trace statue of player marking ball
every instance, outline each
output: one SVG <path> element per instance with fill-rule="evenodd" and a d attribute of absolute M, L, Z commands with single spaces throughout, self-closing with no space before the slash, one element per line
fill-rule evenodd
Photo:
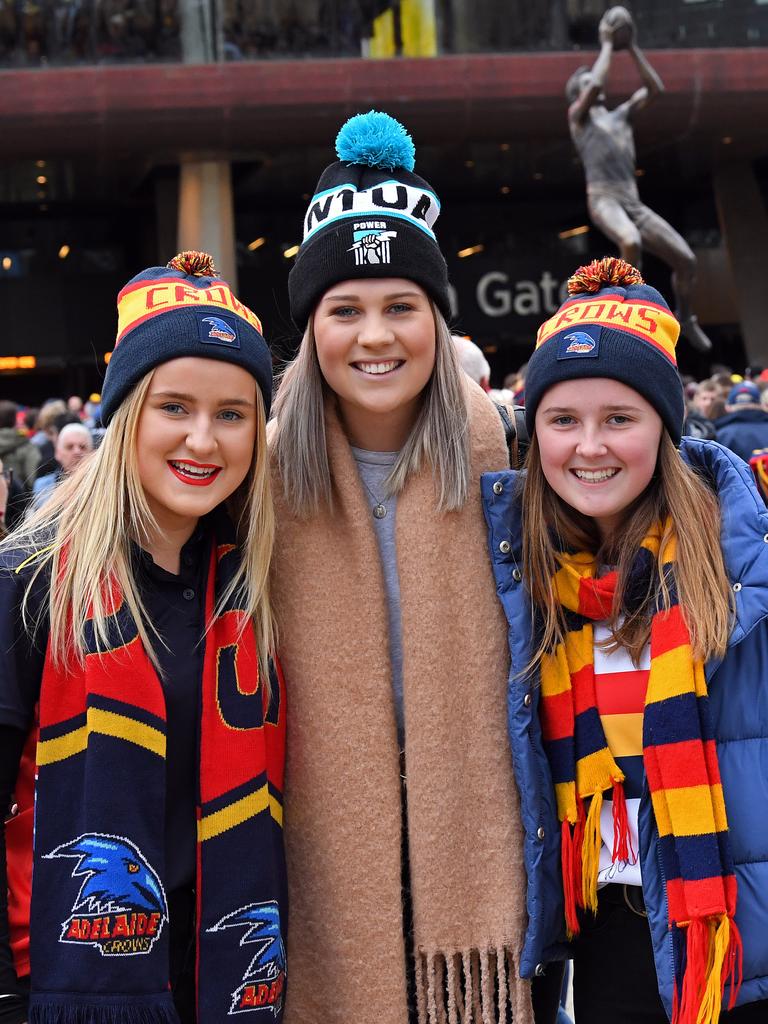
<path fill-rule="evenodd" d="M 676 301 L 676 312 L 684 336 L 698 351 L 707 352 L 713 347 L 690 307 L 696 270 L 696 258 L 685 240 L 670 224 L 640 200 L 636 178 L 636 159 L 633 126 L 634 116 L 665 90 L 663 83 L 636 43 L 634 22 L 629 10 L 615 5 L 604 14 L 599 25 L 600 53 L 592 68 L 581 66 L 571 76 L 566 85 L 569 129 L 585 171 L 588 208 L 592 222 L 617 245 L 623 259 L 637 267 L 641 265 L 642 252 L 646 250 L 666 262 L 672 270 L 672 284 Z M 616 50 L 627 50 L 635 63 L 643 84 L 624 102 L 610 111 L 606 106 L 604 88 L 613 55 Z"/>

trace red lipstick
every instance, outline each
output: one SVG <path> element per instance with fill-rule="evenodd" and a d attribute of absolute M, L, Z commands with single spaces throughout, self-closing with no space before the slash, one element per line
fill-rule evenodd
<path fill-rule="evenodd" d="M 201 464 L 188 460 L 168 460 L 167 464 L 175 477 L 185 484 L 193 486 L 209 486 L 218 477 L 222 467 L 210 464 Z M 182 468 L 176 467 L 189 467 L 189 472 L 185 472 Z"/>

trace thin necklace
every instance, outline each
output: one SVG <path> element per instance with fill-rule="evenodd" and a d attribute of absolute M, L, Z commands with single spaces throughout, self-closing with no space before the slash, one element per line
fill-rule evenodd
<path fill-rule="evenodd" d="M 364 486 L 374 503 L 372 510 L 373 516 L 377 519 L 383 519 L 387 514 L 387 508 L 383 503 L 373 492 L 361 474 L 360 478 Z"/>

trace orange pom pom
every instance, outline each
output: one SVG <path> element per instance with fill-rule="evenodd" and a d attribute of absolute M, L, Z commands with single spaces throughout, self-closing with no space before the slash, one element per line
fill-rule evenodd
<path fill-rule="evenodd" d="M 204 252 L 192 250 L 188 250 L 178 254 L 167 263 L 167 268 L 178 270 L 190 276 L 207 277 L 219 277 L 212 256 Z"/>
<path fill-rule="evenodd" d="M 570 296 L 586 293 L 595 293 L 606 285 L 613 285 L 622 286 L 636 284 L 644 284 L 644 279 L 637 269 L 624 260 L 616 257 L 604 257 L 580 268 L 569 278 L 567 288 Z"/>

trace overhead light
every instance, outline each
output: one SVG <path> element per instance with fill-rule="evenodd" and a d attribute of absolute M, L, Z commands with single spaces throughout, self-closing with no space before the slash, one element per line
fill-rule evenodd
<path fill-rule="evenodd" d="M 36 167 L 40 169 L 45 168 L 46 164 L 45 160 L 40 159 L 36 161 Z"/>
<path fill-rule="evenodd" d="M 283 256 L 286 258 L 292 258 L 298 253 L 300 246 L 297 244 L 287 248 L 283 252 Z"/>
<path fill-rule="evenodd" d="M 733 141 L 732 137 L 728 136 L 726 136 L 722 138 L 722 143 L 725 145 L 730 145 Z"/>
<path fill-rule="evenodd" d="M 5 256 L 2 260 L 2 266 L 3 270 L 7 271 L 11 269 L 13 261 L 11 257 Z"/>
<path fill-rule="evenodd" d="M 309 193 L 306 193 L 302 194 L 302 199 L 305 201 L 309 201 L 310 197 L 310 195 Z"/>
<path fill-rule="evenodd" d="M 638 167 L 635 171 L 635 176 L 639 178 L 639 177 L 643 177 L 645 174 L 645 170 Z"/>
<path fill-rule="evenodd" d="M 588 225 L 582 225 L 577 227 L 559 232 L 558 235 L 559 239 L 563 240 L 578 236 L 586 233 L 590 230 Z"/>
<path fill-rule="evenodd" d="M 511 187 L 507 185 L 505 185 L 501 187 L 500 192 L 505 195 L 510 193 L 511 191 Z"/>
<path fill-rule="evenodd" d="M 63 244 L 58 251 L 58 255 L 61 260 L 67 258 L 70 253 L 70 246 L 66 244 Z"/>
<path fill-rule="evenodd" d="M 533 173 L 533 179 L 539 181 L 543 179 L 543 175 L 542 173 L 537 171 Z"/>
<path fill-rule="evenodd" d="M 47 184 L 47 176 L 42 174 L 37 176 L 36 180 L 37 184 L 42 185 L 40 186 Z"/>
<path fill-rule="evenodd" d="M 106 352 L 103 357 L 104 361 L 105 364 L 109 364 L 112 354 L 111 350 L 110 352 Z"/>
<path fill-rule="evenodd" d="M 498 351 L 498 346 L 494 344 L 490 344 L 492 345 L 487 345 L 483 347 L 483 351 L 488 354 L 496 354 Z"/>
<path fill-rule="evenodd" d="M 37 191 L 37 198 L 40 199 L 45 199 L 46 197 L 46 192 L 42 189 Z"/>
<path fill-rule="evenodd" d="M 500 150 L 504 152 L 508 151 L 510 148 L 510 144 L 505 142 L 500 144 Z"/>
<path fill-rule="evenodd" d="M 465 167 L 470 169 L 474 168 L 475 164 L 474 160 L 469 159 L 465 161 Z"/>
<path fill-rule="evenodd" d="M 468 247 L 458 251 L 457 256 L 460 258 L 464 258 L 483 252 L 485 248 L 483 244 L 476 244 L 476 245 Z"/>
<path fill-rule="evenodd" d="M 249 243 L 247 247 L 249 251 L 253 252 L 257 250 L 263 246 L 267 241 L 266 237 L 258 237 Z"/>
<path fill-rule="evenodd" d="M 36 366 L 36 356 L 5 356 L 0 358 L 0 371 L 12 371 L 22 369 L 34 369 Z"/>

